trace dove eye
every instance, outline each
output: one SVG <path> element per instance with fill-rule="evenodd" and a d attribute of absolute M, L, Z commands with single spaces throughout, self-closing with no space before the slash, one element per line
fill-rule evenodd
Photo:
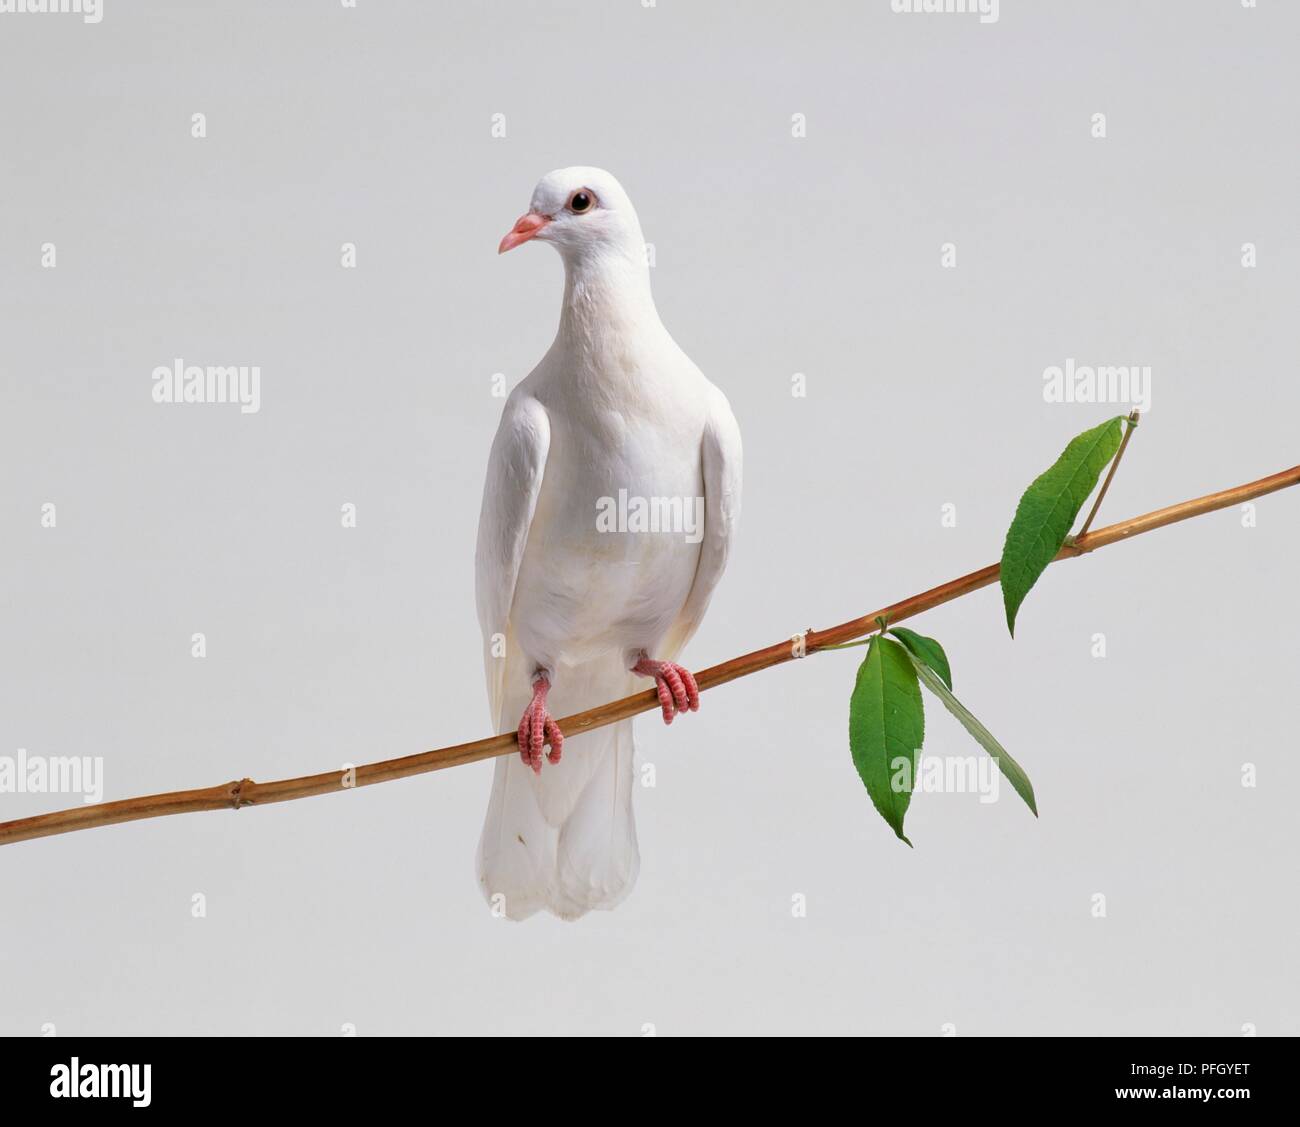
<path fill-rule="evenodd" d="M 580 189 L 572 194 L 566 206 L 573 213 L 580 214 L 590 211 L 595 205 L 595 196 L 586 189 Z"/>

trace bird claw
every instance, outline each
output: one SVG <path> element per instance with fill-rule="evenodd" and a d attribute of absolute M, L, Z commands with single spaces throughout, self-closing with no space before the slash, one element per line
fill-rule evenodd
<path fill-rule="evenodd" d="M 549 743 L 552 750 L 544 756 L 552 765 L 560 763 L 564 738 L 560 728 L 547 709 L 545 703 L 550 686 L 546 677 L 539 677 L 533 686 L 533 699 L 523 713 L 517 734 L 518 744 L 522 761 L 536 773 L 541 773 L 544 747 Z"/>
<path fill-rule="evenodd" d="M 695 677 L 689 670 L 679 664 L 642 657 L 633 668 L 633 672 L 654 678 L 665 724 L 671 724 L 677 714 L 686 711 L 698 711 L 700 706 L 699 691 Z"/>

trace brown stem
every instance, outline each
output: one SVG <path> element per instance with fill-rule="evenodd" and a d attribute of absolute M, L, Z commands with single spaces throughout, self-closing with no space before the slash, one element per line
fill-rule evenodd
<path fill-rule="evenodd" d="M 351 774 L 336 770 L 308 776 L 259 783 L 246 779 L 202 789 L 166 793 L 80 807 L 0 823 L 0 845 L 111 824 L 175 814 L 276 803 L 398 779 L 518 751 L 514 732 L 468 743 L 356 767 Z M 1256 481 L 1187 501 L 1084 534 L 1058 554 L 1057 559 L 1073 557 L 1181 521 L 1248 501 L 1300 483 L 1300 465 Z M 892 625 L 997 582 L 1000 567 L 992 565 L 825 631 L 808 631 L 803 640 L 806 654 L 867 635 L 878 628 L 877 619 L 883 616 Z M 783 641 L 699 672 L 696 679 L 702 691 L 796 658 L 798 647 Z M 660 707 L 654 690 L 648 690 L 559 720 L 561 728 L 569 737 Z"/>
<path fill-rule="evenodd" d="M 1139 422 L 1139 412 L 1135 407 L 1127 418 L 1127 425 L 1119 447 L 1092 507 L 1079 532 L 1074 538 L 1076 540 L 1087 533 L 1100 508 L 1123 457 L 1132 434 Z"/>

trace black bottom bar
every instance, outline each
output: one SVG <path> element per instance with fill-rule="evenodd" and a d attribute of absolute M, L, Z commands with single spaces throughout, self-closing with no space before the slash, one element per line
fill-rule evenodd
<path fill-rule="evenodd" d="M 201 1105 L 215 1114 L 241 1114 L 260 1105 L 307 1113 L 369 1112 L 400 1099 L 431 1112 L 518 1095 L 513 1089 L 571 1083 L 570 1096 L 586 1109 L 621 1106 L 603 1101 L 636 1094 L 635 1104 L 643 1114 L 647 1095 L 677 1107 L 697 1087 L 732 1107 L 758 1100 L 768 1112 L 787 1102 L 807 1112 L 828 1098 L 847 1098 L 865 1109 L 972 1111 L 996 1106 L 1080 1111 L 1124 1104 L 1213 1107 L 1287 1098 L 1295 1077 L 1296 1042 L 1292 1039 L 1077 1039 L 749 1040 L 734 1048 L 713 1040 L 685 1051 L 671 1039 L 633 1046 L 617 1041 L 522 1046 L 475 1040 L 340 1037 L 331 1039 L 155 1038 L 7 1039 L 0 1047 L 0 1100 L 10 1123 L 19 1115 L 72 1107 L 91 1114 L 107 1110 L 190 1112 Z"/>

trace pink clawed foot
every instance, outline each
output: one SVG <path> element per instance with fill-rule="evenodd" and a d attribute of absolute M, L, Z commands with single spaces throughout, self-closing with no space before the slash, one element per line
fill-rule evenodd
<path fill-rule="evenodd" d="M 558 725 L 547 710 L 545 704 L 550 685 L 545 675 L 538 677 L 533 686 L 533 699 L 522 715 L 517 735 L 521 758 L 536 774 L 541 772 L 544 746 L 549 743 L 552 750 L 545 756 L 551 764 L 558 764 L 561 758 L 564 737 Z"/>
<path fill-rule="evenodd" d="M 699 692 L 695 676 L 684 667 L 675 663 L 655 660 L 643 656 L 631 670 L 636 673 L 654 678 L 665 724 L 671 724 L 676 714 L 687 711 L 698 711 L 700 705 Z"/>

